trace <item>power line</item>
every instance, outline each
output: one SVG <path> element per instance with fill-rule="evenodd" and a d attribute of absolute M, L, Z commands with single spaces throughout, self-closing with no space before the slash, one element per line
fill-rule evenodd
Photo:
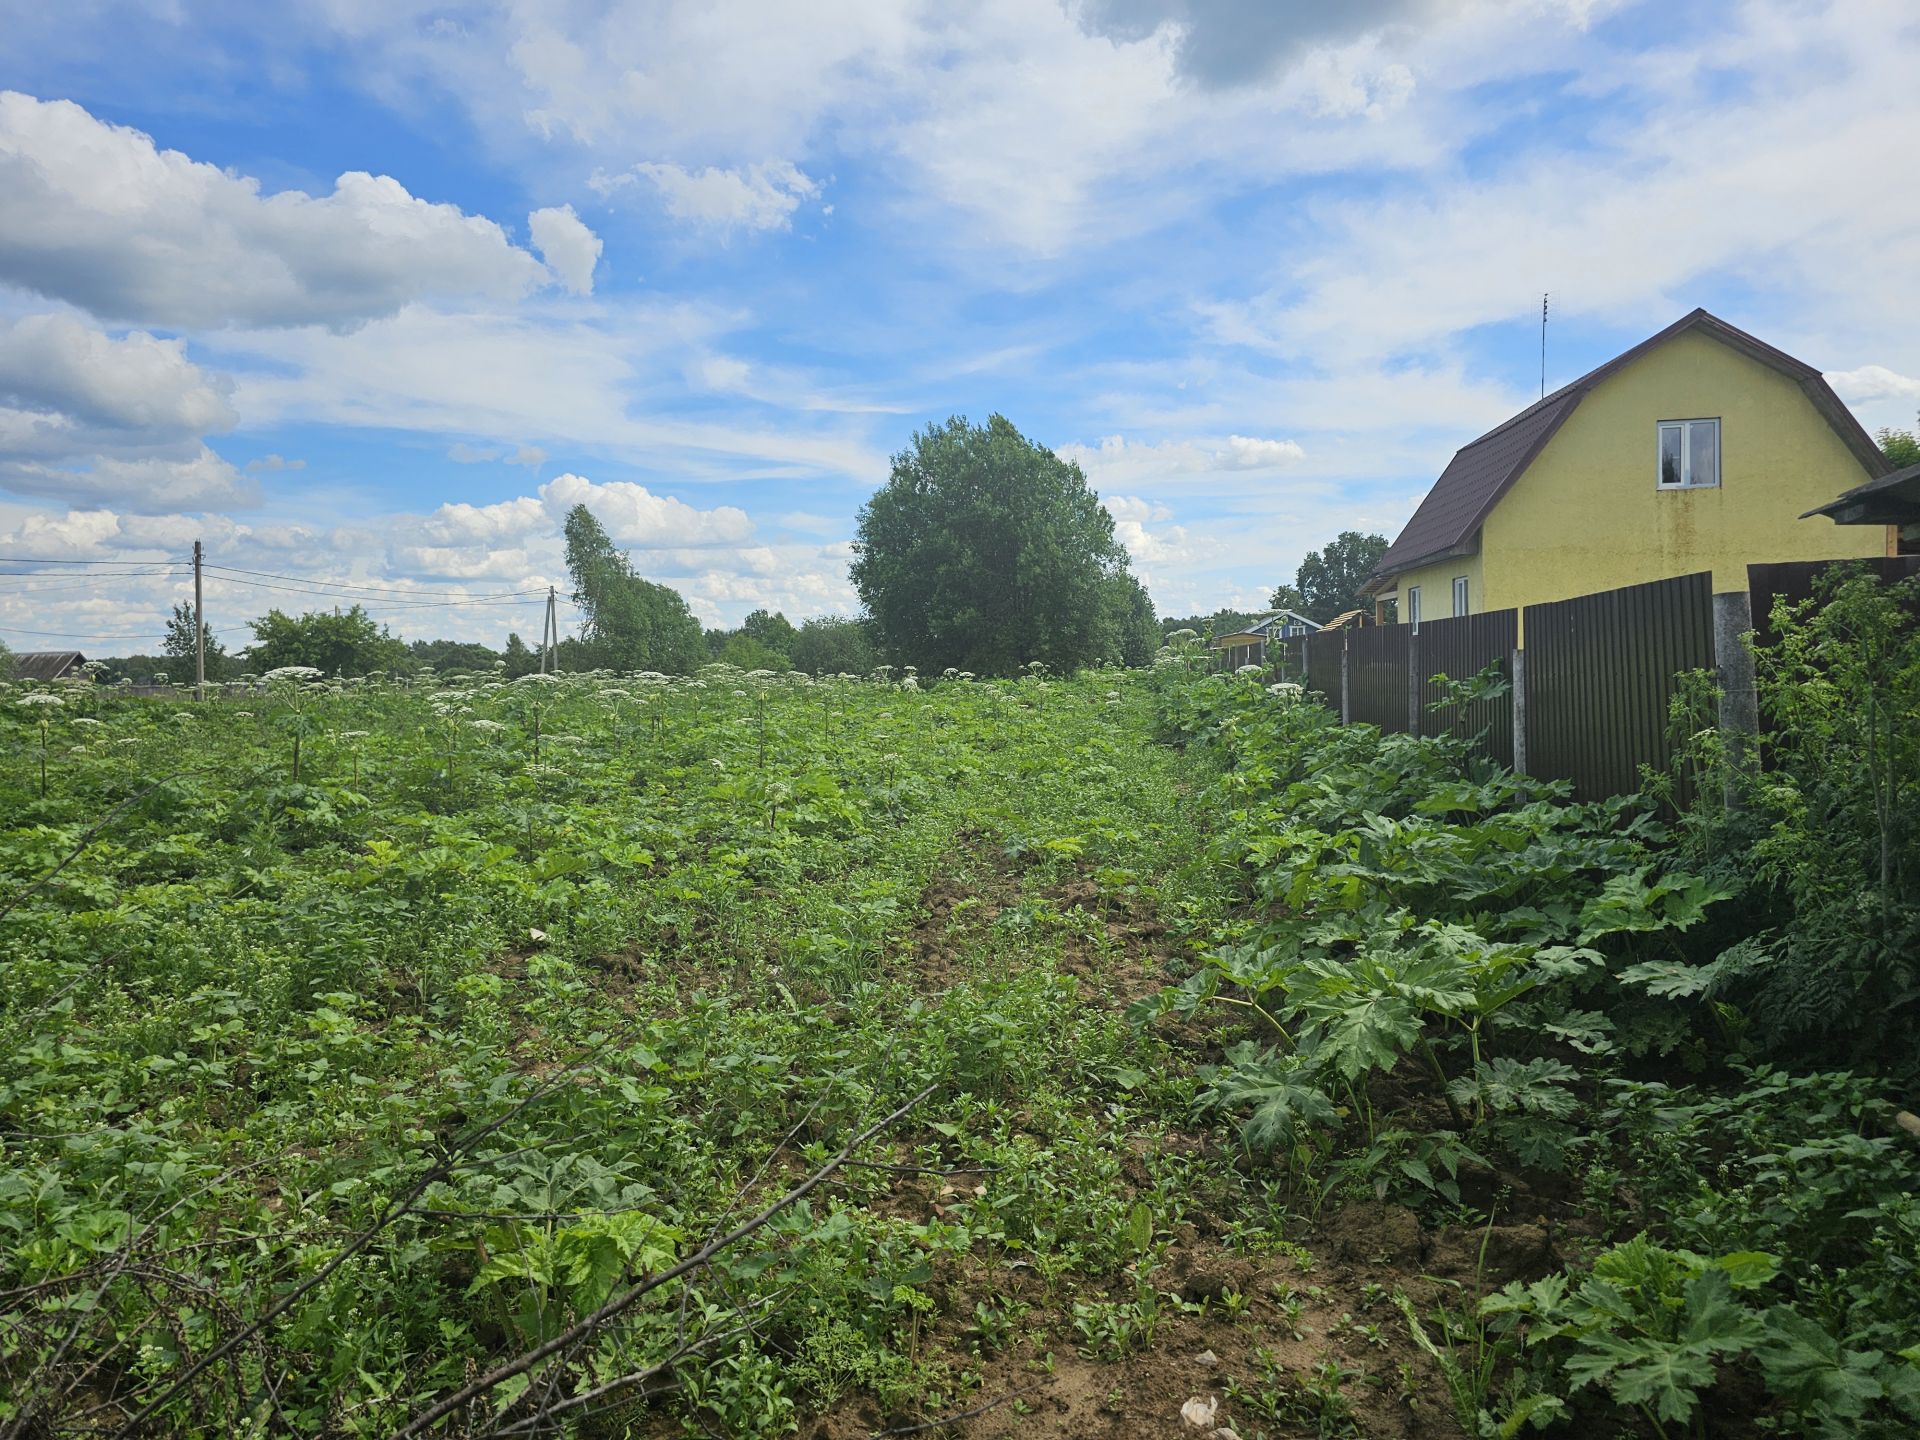
<path fill-rule="evenodd" d="M 207 563 L 205 569 L 229 575 L 255 576 L 266 579 L 290 581 L 300 585 L 322 586 L 404 596 L 418 596 L 426 592 L 412 588 L 369 585 L 356 582 L 336 582 L 229 567 Z M 487 592 L 473 599 L 502 599 L 535 594 L 545 595 L 546 586 L 513 592 Z"/>
<path fill-rule="evenodd" d="M 258 581 L 237 579 L 229 575 L 213 575 L 212 579 L 224 584 L 310 595 L 327 598 L 379 605 L 388 608 L 443 608 L 475 605 L 526 604 L 534 603 L 530 598 L 521 598 L 545 593 L 541 591 L 517 592 L 464 599 L 439 599 L 404 601 L 386 601 L 300 586 L 277 585 Z M 393 593 L 414 594 L 422 593 L 401 591 Z M 217 567 L 207 566 L 208 571 Z"/>
<path fill-rule="evenodd" d="M 153 635 L 103 634 L 88 634 L 76 632 L 52 632 L 0 625 L 0 630 L 15 634 L 24 634 L 50 638 L 103 640 L 153 640 L 166 638 L 164 634 Z"/>
<path fill-rule="evenodd" d="M 95 576 L 77 583 L 70 580 L 71 572 L 59 573 L 61 583 L 41 585 L 28 583 L 0 586 L 0 595 L 19 594 L 37 595 L 67 591 L 92 590 L 104 584 L 122 581 L 189 575 L 191 571 L 178 569 L 161 569 Z M 0 581 L 22 578 L 0 572 Z"/>

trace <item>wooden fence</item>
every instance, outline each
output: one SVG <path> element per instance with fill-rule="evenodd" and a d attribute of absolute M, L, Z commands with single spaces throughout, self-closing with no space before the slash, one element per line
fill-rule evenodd
<path fill-rule="evenodd" d="M 1483 754 L 1528 774 L 1571 782 L 1577 799 L 1599 799 L 1640 790 L 1642 766 L 1665 770 L 1673 761 L 1671 704 L 1687 671 L 1708 670 L 1720 681 L 1719 722 L 1723 730 L 1757 732 L 1750 643 L 1772 643 L 1767 620 L 1776 594 L 1797 600 L 1814 594 L 1818 574 L 1834 561 L 1750 566 L 1747 590 L 1715 594 L 1708 571 L 1525 608 L 1524 616 L 1512 609 L 1423 623 L 1416 636 L 1403 624 L 1317 635 L 1306 646 L 1307 685 L 1350 722 L 1366 722 L 1391 732 L 1472 737 Z M 1465 706 L 1438 705 L 1445 692 L 1432 676 L 1463 680 L 1500 661 L 1512 683 L 1509 696 Z M 1920 556 L 1863 562 L 1885 581 L 1920 574 Z"/>

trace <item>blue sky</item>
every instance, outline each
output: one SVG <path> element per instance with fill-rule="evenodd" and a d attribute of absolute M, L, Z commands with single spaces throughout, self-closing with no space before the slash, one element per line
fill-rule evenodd
<path fill-rule="evenodd" d="M 1911 424 L 1920 405 L 1920 187 L 1914 184 L 1920 38 L 1912 6 L 1892 0 L 1680 5 L 1622 0 L 1142 0 L 601 4 L 34 5 L 0 2 L 0 556 L 102 561 L 91 584 L 0 577 L 0 637 L 17 648 L 137 649 L 185 588 L 169 564 L 200 538 L 231 569 L 357 585 L 402 635 L 538 633 L 537 606 L 411 604 L 564 586 L 557 519 L 576 500 L 594 507 L 648 575 L 679 587 L 710 624 L 764 604 L 797 617 L 852 609 L 844 568 L 856 510 L 916 428 L 949 415 L 1000 413 L 1088 470 L 1164 613 L 1252 603 L 1342 528 L 1395 530 L 1452 451 L 1538 393 L 1539 294 L 1552 291 L 1548 384 L 1559 384 L 1701 304 L 1824 369 L 1868 425 Z M 222 575 L 209 590 L 214 624 L 323 600 Z"/>

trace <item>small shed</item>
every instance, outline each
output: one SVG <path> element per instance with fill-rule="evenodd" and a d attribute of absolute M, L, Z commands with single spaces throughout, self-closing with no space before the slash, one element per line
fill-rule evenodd
<path fill-rule="evenodd" d="M 45 651 L 41 652 L 16 652 L 13 656 L 13 677 L 18 680 L 41 681 L 54 681 L 79 675 L 87 661 L 83 653 L 76 651 Z"/>
<path fill-rule="evenodd" d="M 1920 465 L 1911 465 L 1847 490 L 1833 501 L 1805 513 L 1802 518 L 1823 514 L 1839 525 L 1883 525 L 1896 528 L 1898 538 L 1896 548 L 1900 555 L 1920 553 Z"/>

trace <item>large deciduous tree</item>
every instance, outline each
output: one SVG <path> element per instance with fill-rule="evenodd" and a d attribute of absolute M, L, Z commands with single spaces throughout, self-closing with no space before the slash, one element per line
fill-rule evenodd
<path fill-rule="evenodd" d="M 624 670 L 650 670 L 668 673 L 689 673 L 706 659 L 704 632 L 677 591 L 638 576 L 627 554 L 619 549 L 585 505 L 575 505 L 565 520 L 566 563 L 574 582 L 573 599 L 588 615 L 581 639 L 581 652 L 593 666 Z"/>
<path fill-rule="evenodd" d="M 246 653 L 254 669 L 264 672 L 291 666 L 309 666 L 335 676 L 355 676 L 404 666 L 409 659 L 405 645 L 377 623 L 358 604 L 343 612 L 311 612 L 295 617 L 273 609 L 250 623 L 255 640 Z M 191 655 L 192 620 L 188 618 L 186 627 L 189 664 Z"/>
<path fill-rule="evenodd" d="M 908 448 L 894 457 L 889 481 L 861 508 L 852 578 L 888 658 L 932 673 L 951 666 L 981 674 L 1010 674 L 1034 660 L 1060 671 L 1120 658 L 1118 609 L 1132 616 L 1137 598 L 1115 579 L 1126 574 L 1127 556 L 1114 537 L 1114 524 L 1077 466 L 1023 436 L 997 413 L 979 427 L 958 416 L 916 434 Z"/>
<path fill-rule="evenodd" d="M 1320 624 L 1361 605 L 1360 590 L 1389 546 L 1383 535 L 1344 531 L 1321 550 L 1308 553 L 1298 568 L 1293 588 L 1301 603 L 1297 608 Z"/>

